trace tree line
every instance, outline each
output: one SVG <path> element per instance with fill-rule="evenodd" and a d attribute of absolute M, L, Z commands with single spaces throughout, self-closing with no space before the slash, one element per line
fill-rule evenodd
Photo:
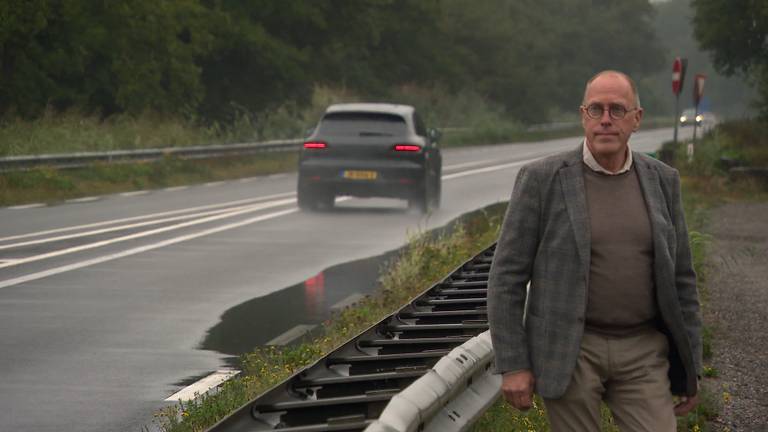
<path fill-rule="evenodd" d="M 662 46 L 651 25 L 653 9 L 647 0 L 316 0 L 0 0 L 0 117 L 36 118 L 48 110 L 76 109 L 106 117 L 112 114 L 154 112 L 208 122 L 230 122 L 240 113 L 258 113 L 291 101 L 306 102 L 316 84 L 344 88 L 370 99 L 385 97 L 395 86 L 415 86 L 449 92 L 471 89 L 504 109 L 512 117 L 524 122 L 544 122 L 552 112 L 576 110 L 586 78 L 604 68 L 620 69 L 642 79 L 666 68 Z"/>

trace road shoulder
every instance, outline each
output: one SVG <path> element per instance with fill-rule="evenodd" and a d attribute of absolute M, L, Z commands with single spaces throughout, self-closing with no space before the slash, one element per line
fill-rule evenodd
<path fill-rule="evenodd" d="M 763 430 L 768 424 L 768 401 L 765 397 L 768 386 L 768 312 L 768 266 L 766 262 L 768 251 L 768 203 L 740 203 L 726 204 L 711 210 L 709 231 L 712 237 L 708 259 L 708 307 L 704 309 L 704 321 L 713 327 L 714 334 L 712 366 L 719 376 L 708 383 L 721 403 L 722 407 L 719 418 L 715 421 L 715 429 L 724 431 Z"/>

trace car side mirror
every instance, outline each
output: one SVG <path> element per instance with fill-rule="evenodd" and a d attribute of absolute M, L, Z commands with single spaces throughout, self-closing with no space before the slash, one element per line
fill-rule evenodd
<path fill-rule="evenodd" d="M 442 133 L 437 129 L 433 128 L 429 128 L 427 132 L 428 136 L 433 143 L 437 143 L 440 139 L 442 135 Z"/>

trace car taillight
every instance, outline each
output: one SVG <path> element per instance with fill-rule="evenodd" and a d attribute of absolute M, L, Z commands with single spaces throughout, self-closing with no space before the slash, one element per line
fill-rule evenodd
<path fill-rule="evenodd" d="M 394 146 L 394 150 L 396 151 L 405 152 L 417 152 L 421 151 L 422 147 L 418 145 L 402 144 L 398 144 Z"/>
<path fill-rule="evenodd" d="M 324 142 L 305 142 L 304 144 L 304 148 L 307 149 L 323 149 L 327 148 L 327 144 Z"/>

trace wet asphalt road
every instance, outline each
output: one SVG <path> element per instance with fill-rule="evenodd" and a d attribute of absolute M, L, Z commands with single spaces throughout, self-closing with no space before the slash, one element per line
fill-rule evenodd
<path fill-rule="evenodd" d="M 295 326 L 317 323 L 340 301 L 371 291 L 381 258 L 373 258 L 403 246 L 409 232 L 438 227 L 470 211 L 507 199 L 520 164 L 548 154 L 577 147 L 578 137 L 536 143 L 444 150 L 443 197 L 441 208 L 426 218 L 406 210 L 404 201 L 377 199 L 349 199 L 338 202 L 335 212 L 305 213 L 296 210 L 294 173 L 135 194 L 107 196 L 53 206 L 0 209 L 0 431 L 137 431 L 151 423 L 153 412 L 169 403 L 163 400 L 192 381 L 226 365 L 232 356 L 275 338 Z M 650 152 L 672 136 L 671 128 L 635 134 L 633 148 Z"/>

